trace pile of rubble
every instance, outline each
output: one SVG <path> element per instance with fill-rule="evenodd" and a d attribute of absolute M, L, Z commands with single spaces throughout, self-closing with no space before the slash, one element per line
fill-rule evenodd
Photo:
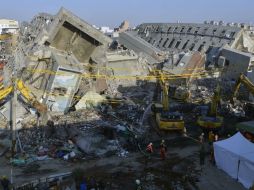
<path fill-rule="evenodd" d="M 123 105 L 125 104 L 117 106 L 117 109 L 105 105 L 101 106 L 101 109 L 89 109 L 72 112 L 64 116 L 61 115 L 53 116 L 52 121 L 48 122 L 47 126 L 40 127 L 29 126 L 28 122 L 25 128 L 19 130 L 18 134 L 22 151 L 26 153 L 25 155 L 18 155 L 17 159 L 12 161 L 18 165 L 37 160 L 54 159 L 61 159 L 74 161 L 78 159 L 87 159 L 95 157 L 102 157 L 112 155 L 127 156 L 129 143 L 132 138 L 137 134 L 140 134 L 139 123 L 143 111 L 136 106 L 132 105 Z"/>

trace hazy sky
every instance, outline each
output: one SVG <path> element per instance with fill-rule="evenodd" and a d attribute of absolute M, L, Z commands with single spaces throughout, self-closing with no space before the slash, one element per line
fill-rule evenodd
<path fill-rule="evenodd" d="M 112 27 L 117 26 L 124 20 L 129 20 L 132 26 L 146 22 L 174 22 L 178 21 L 185 22 L 202 22 L 205 20 L 223 20 L 227 22 L 237 22 L 254 23 L 254 0 L 1 0 L 0 13 L 0 18 L 9 18 L 16 19 L 20 21 L 30 21 L 33 16 L 40 12 L 45 12 L 53 14 L 56 14 L 60 7 L 62 6 L 71 11 L 78 16 L 90 23 L 99 26 L 103 26 L 107 25 Z"/>

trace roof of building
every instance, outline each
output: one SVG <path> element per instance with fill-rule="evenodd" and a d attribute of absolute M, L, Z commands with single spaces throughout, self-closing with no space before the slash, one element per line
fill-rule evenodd
<path fill-rule="evenodd" d="M 18 21 L 9 19 L 0 19 L 0 25 L 7 25 L 13 27 L 17 27 L 18 29 Z"/>
<path fill-rule="evenodd" d="M 163 70 L 172 74 L 179 75 L 180 75 L 184 74 L 189 75 L 201 70 L 204 66 L 205 61 L 204 57 L 201 53 L 197 52 L 188 52 L 182 56 L 177 62 L 176 64 L 175 62 L 173 67 L 172 64 L 173 63 L 164 64 Z"/>
<path fill-rule="evenodd" d="M 237 39 L 239 35 L 242 30 L 240 27 L 234 26 L 215 25 L 207 24 L 182 23 L 181 23 L 145 23 L 140 25 L 135 29 L 138 31 L 138 35 L 145 40 L 150 43 L 154 46 L 162 50 L 167 51 L 178 50 L 180 51 L 185 50 L 189 50 L 200 51 L 203 49 L 206 51 L 210 46 L 221 47 L 226 44 L 231 45 Z"/>
<path fill-rule="evenodd" d="M 47 41 L 52 41 L 57 33 L 60 27 L 66 22 L 70 23 L 71 25 L 88 35 L 92 38 L 100 43 L 100 44 L 107 45 L 107 44 L 112 42 L 112 40 L 101 32 L 93 27 L 93 26 L 89 24 L 85 21 L 81 19 L 77 16 L 75 15 L 71 12 L 62 7 L 58 13 L 54 18 L 54 20 L 52 24 L 51 29 L 49 32 L 50 36 L 50 39 Z"/>

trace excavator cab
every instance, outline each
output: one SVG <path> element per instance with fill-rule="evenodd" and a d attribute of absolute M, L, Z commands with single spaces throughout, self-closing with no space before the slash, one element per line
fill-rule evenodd
<path fill-rule="evenodd" d="M 202 129 L 207 130 L 218 130 L 222 127 L 223 121 L 223 117 L 218 115 L 218 103 L 219 105 L 221 98 L 221 94 L 220 96 L 221 91 L 219 86 L 217 86 L 216 91 L 215 89 L 214 94 L 211 101 L 210 110 L 208 114 L 209 115 L 200 116 L 197 121 L 198 124 Z"/>
<path fill-rule="evenodd" d="M 183 131 L 184 127 L 184 123 L 183 116 L 181 113 L 177 112 L 162 111 L 161 113 L 157 113 L 156 116 L 156 120 L 159 125 L 160 129 L 167 130 L 178 131 L 176 130 Z"/>
<path fill-rule="evenodd" d="M 160 71 L 155 73 L 159 76 L 156 78 L 158 78 L 161 89 L 161 103 L 156 103 L 152 105 L 152 108 L 151 108 L 155 116 L 157 125 L 158 125 L 159 129 L 170 131 L 184 131 L 184 124 L 183 115 L 178 112 L 173 112 L 169 110 L 169 100 L 168 87 L 164 79 L 164 78 L 163 74 Z"/>

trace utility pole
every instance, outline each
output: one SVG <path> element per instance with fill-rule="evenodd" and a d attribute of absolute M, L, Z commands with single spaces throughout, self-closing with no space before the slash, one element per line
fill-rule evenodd
<path fill-rule="evenodd" d="M 17 62 L 17 58 L 16 49 L 15 52 L 15 60 L 13 66 L 12 77 L 13 93 L 13 97 L 11 98 L 10 111 L 10 124 L 11 134 L 12 148 L 11 146 L 12 159 L 14 158 L 16 149 L 16 116 L 17 98 L 16 83 L 17 75 L 16 66 Z"/>
<path fill-rule="evenodd" d="M 17 149 L 16 146 L 16 116 L 17 98 L 16 84 L 17 76 L 16 66 L 17 62 L 17 49 L 16 47 L 14 51 L 13 49 L 14 61 L 12 66 L 11 83 L 12 87 L 13 85 L 13 95 L 11 99 L 10 106 L 10 122 L 11 140 L 11 161 L 13 160 Z M 12 185 L 13 183 L 13 167 L 11 165 L 10 177 L 11 177 L 10 181 Z"/>

